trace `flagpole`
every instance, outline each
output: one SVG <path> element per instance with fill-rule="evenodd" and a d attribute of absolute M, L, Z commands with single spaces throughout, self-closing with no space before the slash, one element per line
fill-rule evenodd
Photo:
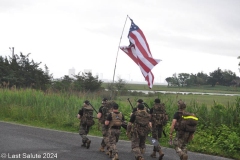
<path fill-rule="evenodd" d="M 122 37 L 126 23 L 128 17 L 129 19 L 129 16 L 127 15 L 124 25 L 120 39 L 117 52 L 115 63 L 114 72 L 113 76 L 113 80 L 112 84 L 114 84 L 115 73 L 117 61 L 119 49 L 122 38 Z M 111 96 L 112 98 L 112 94 L 111 92 Z"/>

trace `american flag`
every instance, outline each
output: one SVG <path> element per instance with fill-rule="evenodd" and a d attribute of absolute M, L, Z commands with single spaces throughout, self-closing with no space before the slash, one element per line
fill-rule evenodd
<path fill-rule="evenodd" d="M 128 46 L 121 46 L 120 49 L 124 51 L 135 63 L 139 66 L 142 73 L 148 83 L 149 88 L 152 88 L 154 79 L 154 76 L 152 72 L 151 71 L 153 67 L 157 65 L 160 61 L 160 59 L 155 59 L 153 58 L 149 48 L 149 46 L 143 33 L 139 27 L 135 24 L 134 23 L 132 19 L 130 19 L 131 21 L 131 25 L 128 36 L 130 43 L 130 45 Z"/>

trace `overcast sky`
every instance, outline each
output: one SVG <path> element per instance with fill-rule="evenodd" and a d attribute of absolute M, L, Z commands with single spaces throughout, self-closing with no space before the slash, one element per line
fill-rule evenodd
<path fill-rule="evenodd" d="M 124 25 L 128 14 L 132 19 L 136 23 L 144 33 L 150 47 L 151 52 L 154 58 L 162 60 L 152 71 L 155 76 L 155 82 L 164 82 L 165 78 L 170 77 L 175 73 L 197 73 L 202 71 L 207 74 L 219 68 L 223 70 L 230 70 L 234 72 L 239 76 L 238 66 L 240 53 L 240 0 L 171 0 L 69 0 L 0 0 L 0 55 L 5 56 L 11 55 L 10 47 L 14 47 L 16 55 L 21 52 L 25 54 L 31 53 L 30 58 L 37 62 L 42 62 L 41 68 L 46 64 L 55 78 L 59 78 L 68 74 L 69 69 L 74 68 L 76 74 L 87 69 L 91 69 L 94 75 L 98 74 L 100 78 L 113 80 L 115 62 L 117 58 L 115 81 L 120 74 L 122 79 L 137 81 L 145 81 L 139 68 L 125 53 L 118 49 L 121 36 L 122 37 L 120 46 L 124 46 L 129 44 L 127 36 L 130 26 L 130 21 L 128 18 L 124 29 Z"/>

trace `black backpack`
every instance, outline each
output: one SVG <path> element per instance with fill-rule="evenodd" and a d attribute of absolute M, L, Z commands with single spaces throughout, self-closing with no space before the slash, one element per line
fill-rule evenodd
<path fill-rule="evenodd" d="M 106 120 L 108 115 L 112 112 L 112 103 L 114 102 L 109 101 L 103 106 L 102 111 L 103 120 L 105 121 Z"/>

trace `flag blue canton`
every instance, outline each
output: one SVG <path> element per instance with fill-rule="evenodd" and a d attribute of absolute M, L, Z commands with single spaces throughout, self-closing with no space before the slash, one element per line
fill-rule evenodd
<path fill-rule="evenodd" d="M 129 32 L 131 32 L 135 30 L 138 30 L 140 28 L 132 21 L 134 20 L 131 20 L 131 24 Z"/>

